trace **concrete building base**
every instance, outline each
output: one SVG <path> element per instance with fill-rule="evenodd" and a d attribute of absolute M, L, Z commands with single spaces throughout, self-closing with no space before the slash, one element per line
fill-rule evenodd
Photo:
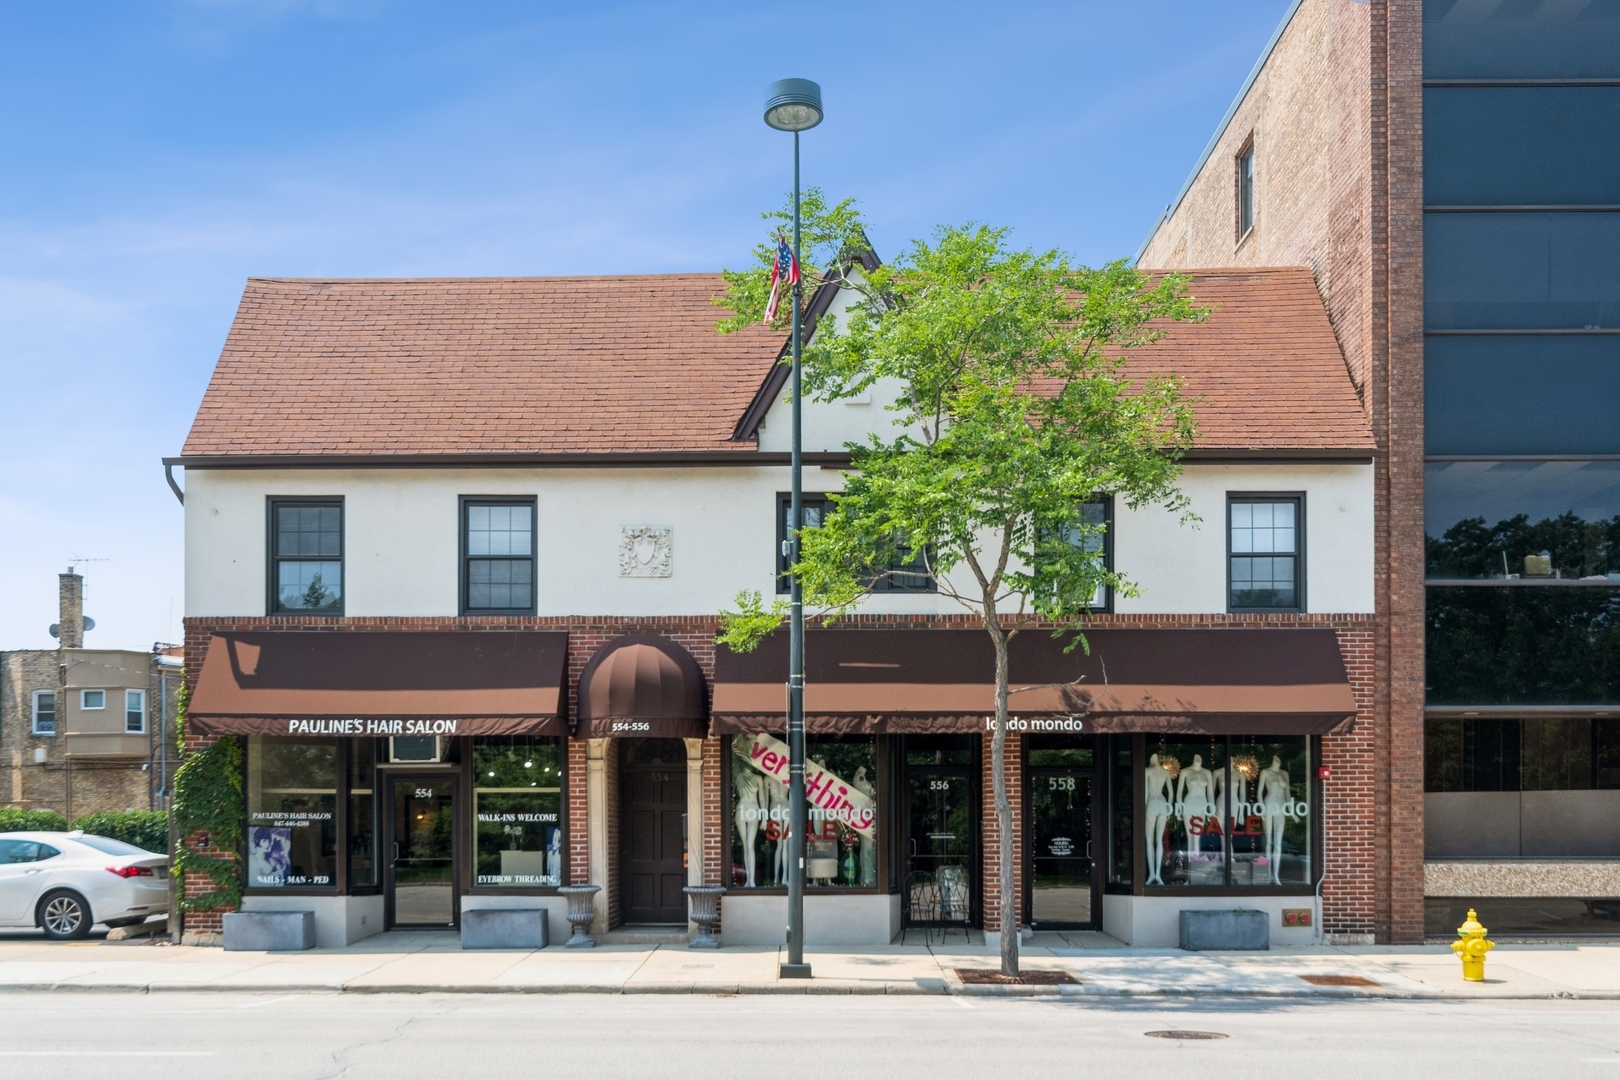
<path fill-rule="evenodd" d="M 1321 912 L 1314 896 L 1224 896 L 1210 897 L 1132 896 L 1104 894 L 1102 931 L 1129 945 L 1136 947 L 1180 947 L 1180 912 L 1185 911 L 1231 911 L 1237 908 L 1265 912 L 1272 946 L 1308 946 L 1322 943 L 1317 936 Z M 1311 925 L 1287 924 L 1284 914 L 1288 910 L 1310 912 Z"/>
<path fill-rule="evenodd" d="M 900 895 L 859 895 L 805 896 L 805 942 L 811 946 L 888 945 L 900 932 Z M 719 935 L 724 945 L 779 945 L 785 941 L 787 920 L 787 899 L 785 895 L 760 895 L 728 894 L 721 903 L 722 920 Z"/>
<path fill-rule="evenodd" d="M 325 948 L 345 946 L 381 932 L 384 928 L 384 901 L 382 896 L 270 896 L 256 895 L 243 898 L 242 912 L 265 912 L 310 911 L 314 912 L 315 945 Z"/>

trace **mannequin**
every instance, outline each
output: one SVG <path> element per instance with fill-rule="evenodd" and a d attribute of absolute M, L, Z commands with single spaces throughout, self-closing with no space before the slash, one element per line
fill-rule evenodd
<path fill-rule="evenodd" d="M 1291 785 L 1288 772 L 1282 768 L 1280 757 L 1273 756 L 1271 765 L 1260 773 L 1257 785 L 1257 796 L 1264 835 L 1265 849 L 1272 884 L 1280 884 L 1280 868 L 1285 822 L 1285 806 L 1290 800 Z"/>
<path fill-rule="evenodd" d="M 1201 755 L 1194 755 L 1190 768 L 1182 770 L 1178 778 L 1175 800 L 1185 827 L 1185 852 L 1190 870 L 1193 854 L 1202 850 L 1202 834 L 1194 836 L 1192 824 L 1194 818 L 1201 818 L 1200 827 L 1206 834 L 1209 830 L 1209 821 L 1215 809 L 1213 800 L 1214 788 L 1214 775 L 1207 769 L 1203 767 Z"/>
<path fill-rule="evenodd" d="M 1164 858 L 1164 832 L 1172 812 L 1172 780 L 1169 772 L 1160 762 L 1159 755 L 1155 754 L 1150 757 L 1145 773 L 1145 836 L 1147 844 L 1147 884 L 1164 885 L 1161 875 Z"/>
<path fill-rule="evenodd" d="M 735 824 L 742 849 L 746 886 L 751 888 L 757 885 L 757 837 L 769 808 L 769 801 L 765 794 L 767 778 L 747 764 L 745 741 L 740 738 L 733 740 L 734 754 L 732 780 L 737 796 Z"/>
<path fill-rule="evenodd" d="M 875 836 L 862 834 L 860 838 L 860 871 L 859 884 L 863 887 L 875 887 L 877 880 L 877 848 Z M 856 771 L 851 784 L 875 803 L 876 799 L 875 788 L 868 776 L 865 766 L 859 766 Z"/>
<path fill-rule="evenodd" d="M 790 845 L 788 841 L 789 817 L 789 798 L 787 785 L 772 778 L 762 777 L 762 793 L 766 807 L 766 813 L 776 825 L 779 839 L 775 842 L 770 885 L 781 885 L 787 883 Z"/>

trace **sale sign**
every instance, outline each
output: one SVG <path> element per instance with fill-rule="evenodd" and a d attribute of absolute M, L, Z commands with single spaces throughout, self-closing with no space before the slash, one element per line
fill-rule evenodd
<path fill-rule="evenodd" d="M 814 762 L 806 761 L 805 783 L 810 823 L 838 821 L 866 836 L 875 836 L 875 804 L 872 798 L 842 778 Z M 747 749 L 747 761 L 752 767 L 786 788 L 789 780 L 790 759 L 788 746 L 767 733 L 754 735 Z M 779 810 L 764 811 L 760 813 L 776 814 Z"/>

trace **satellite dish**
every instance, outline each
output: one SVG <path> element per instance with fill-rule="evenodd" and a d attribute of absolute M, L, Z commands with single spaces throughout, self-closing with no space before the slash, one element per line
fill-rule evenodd
<path fill-rule="evenodd" d="M 83 630 L 87 632 L 95 629 L 95 621 L 92 617 L 85 616 L 83 619 Z M 50 625 L 48 632 L 54 638 L 60 638 L 60 626 L 56 622 Z"/>
<path fill-rule="evenodd" d="M 95 621 L 92 617 L 85 616 L 83 619 L 83 629 L 87 632 L 95 629 Z"/>
<path fill-rule="evenodd" d="M 54 638 L 59 638 L 59 624 L 54 623 L 49 626 L 49 635 Z"/>

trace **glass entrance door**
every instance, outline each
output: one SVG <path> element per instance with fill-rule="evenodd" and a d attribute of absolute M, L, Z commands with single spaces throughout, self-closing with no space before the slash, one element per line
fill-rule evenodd
<path fill-rule="evenodd" d="M 456 781 L 453 776 L 409 775 L 391 777 L 389 786 L 390 834 L 387 904 L 390 926 L 405 928 L 454 928 L 459 922 L 455 870 L 455 819 Z"/>
<path fill-rule="evenodd" d="M 912 925 L 971 924 L 976 884 L 974 853 L 977 843 L 973 785 L 968 770 L 926 769 L 911 767 L 906 772 L 907 826 L 903 896 L 906 919 Z"/>
<path fill-rule="evenodd" d="M 1033 929 L 1088 928 L 1094 925 L 1091 810 L 1092 806 L 1092 768 L 1042 767 L 1029 769 L 1029 848 L 1032 860 L 1029 879 L 1029 918 Z"/>

